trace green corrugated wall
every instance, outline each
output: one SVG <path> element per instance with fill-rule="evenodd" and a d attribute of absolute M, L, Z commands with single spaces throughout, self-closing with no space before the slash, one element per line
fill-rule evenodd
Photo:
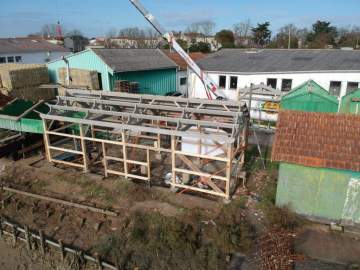
<path fill-rule="evenodd" d="M 159 95 L 164 95 L 167 93 L 176 91 L 177 81 L 177 73 L 176 68 L 172 68 L 168 69 L 154 70 L 144 71 L 128 72 L 120 73 L 116 73 L 111 79 L 112 83 L 112 87 L 113 87 L 115 80 L 125 80 L 133 82 L 138 82 L 140 86 L 140 93 L 146 94 Z"/>
<path fill-rule="evenodd" d="M 285 163 L 280 163 L 276 200 L 277 206 L 288 206 L 297 213 L 326 220 L 336 221 L 347 220 L 360 223 L 360 173 L 356 172 L 323 168 L 315 168 Z"/>
<path fill-rule="evenodd" d="M 356 114 L 360 114 L 360 102 L 358 101 L 354 101 L 351 99 L 355 99 L 360 100 L 360 89 L 357 90 L 349 94 L 344 96 L 342 99 L 340 108 L 340 112 L 345 113 Z"/>
<path fill-rule="evenodd" d="M 95 70 L 99 73 L 101 73 L 102 82 L 103 90 L 110 91 L 111 89 L 109 79 L 109 75 L 112 74 L 112 70 L 102 61 L 100 57 L 94 53 L 91 49 L 83 51 L 65 57 L 69 62 L 70 68 L 74 68 L 88 70 Z M 51 82 L 55 83 L 58 82 L 58 72 L 59 68 L 66 68 L 67 66 L 64 61 L 59 59 L 59 60 L 51 62 L 47 64 L 49 74 Z"/>
<path fill-rule="evenodd" d="M 314 81 L 309 81 L 305 83 L 294 89 L 284 96 L 282 97 L 281 104 L 281 109 L 290 110 L 294 110 L 310 112 L 338 112 L 338 102 L 336 97 L 332 96 L 324 89 Z"/>
<path fill-rule="evenodd" d="M 19 121 L 8 119 L 4 119 L 0 118 L 0 128 L 22 132 L 36 133 L 41 134 L 43 133 L 43 126 L 42 121 L 39 116 L 36 112 L 32 111 L 25 116 L 18 120 Z M 34 103 L 30 101 L 20 100 L 16 100 L 16 101 L 6 106 L 0 111 L 0 115 L 11 116 L 19 116 L 34 105 Z M 35 110 L 43 113 L 47 113 L 50 109 L 44 104 L 40 104 Z"/>

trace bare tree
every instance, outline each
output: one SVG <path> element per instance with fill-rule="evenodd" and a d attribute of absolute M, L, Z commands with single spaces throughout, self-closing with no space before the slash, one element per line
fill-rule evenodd
<path fill-rule="evenodd" d="M 210 20 L 204 20 L 206 21 L 202 21 L 198 22 L 199 30 L 204 36 L 208 36 L 212 35 L 216 25 L 214 21 Z"/>
<path fill-rule="evenodd" d="M 49 38 L 53 38 L 57 36 L 57 24 L 44 24 L 41 29 L 40 32 L 43 37 Z"/>
<path fill-rule="evenodd" d="M 246 20 L 238 23 L 233 26 L 233 30 L 235 38 L 235 41 L 236 45 L 244 46 L 248 46 L 251 39 L 251 32 L 252 24 L 250 19 L 248 19 Z"/>
<path fill-rule="evenodd" d="M 113 38 L 117 37 L 117 32 L 116 28 L 111 28 L 106 34 L 106 38 Z"/>

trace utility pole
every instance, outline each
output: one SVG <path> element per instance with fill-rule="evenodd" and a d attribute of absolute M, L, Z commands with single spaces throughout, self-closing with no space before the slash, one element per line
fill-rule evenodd
<path fill-rule="evenodd" d="M 291 27 L 289 27 L 288 37 L 289 35 L 288 44 L 288 49 L 291 49 Z"/>

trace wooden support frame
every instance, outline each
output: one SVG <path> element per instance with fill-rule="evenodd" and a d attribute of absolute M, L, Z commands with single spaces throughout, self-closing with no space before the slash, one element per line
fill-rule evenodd
<path fill-rule="evenodd" d="M 105 177 L 112 175 L 122 176 L 126 179 L 137 179 L 150 182 L 152 170 L 152 157 L 156 155 L 167 155 L 170 159 L 172 176 L 171 181 L 171 188 L 209 194 L 228 199 L 232 198 L 230 188 L 236 179 L 234 168 L 243 166 L 246 141 L 246 129 L 248 120 L 244 115 L 239 104 L 217 101 L 213 104 L 204 101 L 190 100 L 186 104 L 184 99 L 166 98 L 147 96 L 143 99 L 129 95 L 106 94 L 98 98 L 94 93 L 71 91 L 69 96 L 59 98 L 58 105 L 52 105 L 51 114 L 42 115 L 44 126 L 44 138 L 46 154 L 50 162 L 81 168 L 86 172 L 93 166 L 101 166 Z M 81 147 L 72 150 L 58 145 L 54 146 L 49 139 L 50 135 L 56 137 L 72 139 L 80 143 Z M 51 156 L 51 151 L 58 151 L 83 157 L 75 162 L 62 160 L 58 160 Z M 64 111 L 85 112 L 86 116 L 84 119 L 62 116 Z M 97 157 L 101 160 L 95 163 L 87 159 L 94 151 L 98 151 Z M 194 145 L 193 151 L 182 147 L 187 142 L 186 138 L 195 138 L 189 143 Z M 78 134 L 70 134 L 69 129 L 74 125 L 80 126 Z M 47 121 L 52 121 L 57 128 L 52 128 L 46 125 Z M 188 176 L 186 182 L 182 180 L 183 176 Z M 93 146 L 90 151 L 89 145 Z"/>

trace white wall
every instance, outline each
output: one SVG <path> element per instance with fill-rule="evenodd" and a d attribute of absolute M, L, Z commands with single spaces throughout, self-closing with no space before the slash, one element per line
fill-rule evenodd
<path fill-rule="evenodd" d="M 262 83 L 266 84 L 268 78 L 272 78 L 277 79 L 277 88 L 281 90 L 282 79 L 292 79 L 292 89 L 311 79 L 313 80 L 327 90 L 329 90 L 330 85 L 330 81 L 342 81 L 342 87 L 340 97 L 344 96 L 346 94 L 347 82 L 358 82 L 360 85 L 360 72 L 342 72 L 337 73 L 333 72 L 331 73 L 290 73 L 256 74 L 249 74 L 223 73 L 210 73 L 211 78 L 218 84 L 220 75 L 224 75 L 227 76 L 227 84 L 225 89 L 220 89 L 219 93 L 224 95 L 229 99 L 236 99 L 236 90 L 229 89 L 230 83 L 230 76 L 238 76 L 238 88 L 243 88 L 249 86 L 252 84 L 258 84 Z M 192 71 L 188 79 L 189 97 L 206 98 L 204 87 L 200 80 L 196 76 Z"/>
<path fill-rule="evenodd" d="M 64 55 L 67 55 L 71 53 L 69 52 L 52 52 L 48 54 L 48 52 L 36 52 L 32 53 L 20 53 L 4 54 L 0 54 L 0 57 L 6 57 L 6 60 L 8 56 L 14 56 L 14 59 L 15 59 L 15 56 L 21 56 L 22 60 L 22 61 L 18 63 L 29 64 L 44 64 L 51 61 L 59 59 Z M 14 61 L 16 64 L 15 60 Z"/>
<path fill-rule="evenodd" d="M 182 70 L 177 72 L 177 91 L 183 94 L 186 94 L 187 92 L 187 82 L 185 85 L 181 85 L 180 83 L 180 79 L 182 78 L 186 78 L 187 80 L 188 75 L 187 71 L 182 71 Z"/>

